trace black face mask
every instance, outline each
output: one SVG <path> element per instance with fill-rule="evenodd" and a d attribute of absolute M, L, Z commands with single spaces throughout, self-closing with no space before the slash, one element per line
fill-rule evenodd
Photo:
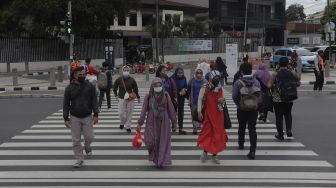
<path fill-rule="evenodd" d="M 78 78 L 78 82 L 83 83 L 84 83 L 84 82 L 86 78 L 87 77 L 81 76 L 79 77 Z"/>
<path fill-rule="evenodd" d="M 211 81 L 214 86 L 217 87 L 218 86 L 220 81 L 218 79 L 214 79 Z"/>

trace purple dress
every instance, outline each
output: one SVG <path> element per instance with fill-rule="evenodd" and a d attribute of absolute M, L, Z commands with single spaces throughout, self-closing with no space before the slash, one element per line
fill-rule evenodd
<path fill-rule="evenodd" d="M 171 123 L 177 123 L 176 117 L 176 113 L 174 107 L 168 94 L 165 95 L 168 97 L 167 103 L 165 105 L 165 110 L 161 116 L 156 116 L 151 103 L 154 98 L 152 98 L 148 95 L 145 97 L 141 114 L 137 124 L 143 125 L 146 118 L 146 126 L 144 132 L 144 142 L 149 153 L 149 161 L 151 161 L 158 166 L 166 166 L 172 164 L 171 149 Z"/>

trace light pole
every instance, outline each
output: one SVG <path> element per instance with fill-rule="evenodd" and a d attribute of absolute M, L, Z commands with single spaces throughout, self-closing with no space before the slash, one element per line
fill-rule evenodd
<path fill-rule="evenodd" d="M 159 60 L 159 46 L 158 42 L 159 43 L 158 39 L 159 35 L 159 0 L 156 0 L 156 60 L 158 64 Z"/>
<path fill-rule="evenodd" d="M 69 32 L 69 51 L 70 59 L 74 59 L 73 54 L 74 54 L 73 50 L 74 46 L 74 38 L 75 38 L 74 34 L 72 34 L 71 30 L 72 28 L 70 28 L 70 33 L 69 30 L 66 32 Z M 71 21 L 72 23 L 72 5 L 71 0 L 68 3 L 68 13 L 67 13 L 69 17 L 69 18 Z M 72 25 L 70 26 L 72 27 Z"/>
<path fill-rule="evenodd" d="M 244 40 L 243 38 L 244 42 L 244 48 L 247 54 L 246 38 L 247 26 L 247 21 L 248 7 L 249 0 L 246 0 L 245 16 L 244 33 Z"/>
<path fill-rule="evenodd" d="M 328 38 L 329 36 L 329 61 L 330 62 L 326 63 L 325 75 L 326 77 L 330 77 L 330 66 L 332 58 L 332 53 L 331 42 L 332 44 L 331 39 L 331 31 L 329 31 L 328 36 L 329 34 Z M 329 28 L 331 24 L 330 11 L 330 0 L 327 0 L 327 11 L 328 11 L 327 13 Z"/>

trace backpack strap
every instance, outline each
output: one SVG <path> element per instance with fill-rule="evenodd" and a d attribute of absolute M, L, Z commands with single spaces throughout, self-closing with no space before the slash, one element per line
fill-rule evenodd
<path fill-rule="evenodd" d="M 246 87 L 246 83 L 240 79 L 239 78 L 239 82 L 244 86 L 242 87 Z"/>

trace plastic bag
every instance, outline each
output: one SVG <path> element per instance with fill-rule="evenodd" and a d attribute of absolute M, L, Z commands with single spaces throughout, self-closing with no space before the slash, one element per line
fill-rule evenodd
<path fill-rule="evenodd" d="M 141 133 L 139 129 L 137 129 L 136 132 L 135 136 L 132 142 L 132 144 L 133 148 L 138 149 L 141 147 L 142 143 L 142 138 Z"/>

